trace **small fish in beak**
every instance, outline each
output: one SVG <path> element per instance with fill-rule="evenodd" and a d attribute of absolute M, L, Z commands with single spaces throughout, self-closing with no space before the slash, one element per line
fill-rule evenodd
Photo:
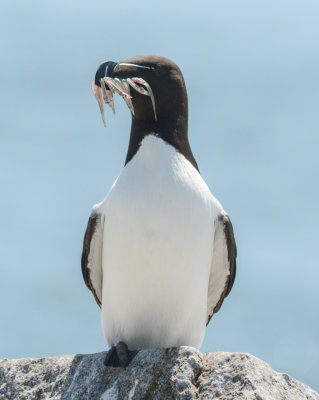
<path fill-rule="evenodd" d="M 105 103 L 109 105 L 112 109 L 114 115 L 115 114 L 114 101 L 113 95 L 114 91 L 110 88 L 107 89 L 103 78 L 100 81 L 101 85 L 103 98 Z"/>
<path fill-rule="evenodd" d="M 154 113 L 155 122 L 157 119 L 155 103 L 155 100 L 152 89 L 148 83 L 144 79 L 137 77 L 124 79 L 114 78 L 107 76 L 100 79 L 100 83 L 101 87 L 95 84 L 95 80 L 92 81 L 92 90 L 98 102 L 104 126 L 105 128 L 106 126 L 103 101 L 112 108 L 114 114 L 115 114 L 114 99 L 114 93 L 119 94 L 125 101 L 132 115 L 134 115 L 134 109 L 132 101 L 132 97 L 130 94 L 130 86 L 135 90 L 142 95 L 150 96 Z M 145 68 L 142 65 L 141 68 Z M 131 65 L 135 66 L 134 64 Z"/>
<path fill-rule="evenodd" d="M 104 107 L 102 98 L 101 87 L 95 85 L 95 81 L 93 79 L 91 84 L 92 90 L 98 102 L 102 118 L 104 126 L 105 128 L 106 126 L 104 111 Z"/>

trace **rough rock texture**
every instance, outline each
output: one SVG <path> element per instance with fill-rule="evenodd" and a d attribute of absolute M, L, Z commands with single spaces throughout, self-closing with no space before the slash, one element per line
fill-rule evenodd
<path fill-rule="evenodd" d="M 319 400 L 319 394 L 308 387 L 285 374 L 278 373 L 271 369 L 269 365 L 251 355 L 242 353 L 226 353 L 222 352 L 203 354 L 193 348 L 183 347 L 172 349 L 155 349 L 139 352 L 127 369 L 104 367 L 103 362 L 106 353 L 35 359 L 0 360 L 0 400 L 27 400 L 58 399 L 69 400 L 154 399 L 209 399 L 230 400 L 234 399 L 265 400 L 291 400 L 298 399 Z"/>

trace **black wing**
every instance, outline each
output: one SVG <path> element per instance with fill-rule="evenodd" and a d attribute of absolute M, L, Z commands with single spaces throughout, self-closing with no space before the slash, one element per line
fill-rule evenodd
<path fill-rule="evenodd" d="M 213 257 L 211 267 L 208 290 L 207 313 L 207 325 L 215 312 L 218 312 L 222 304 L 225 297 L 230 293 L 235 279 L 236 271 L 236 263 L 237 249 L 232 225 L 228 215 L 225 213 L 218 216 L 215 221 L 215 231 L 213 249 Z"/>
<path fill-rule="evenodd" d="M 93 211 L 89 219 L 83 242 L 83 248 L 81 262 L 83 277 L 87 287 L 91 290 L 98 305 L 101 307 L 102 299 L 102 262 L 103 240 L 103 216 Z"/>

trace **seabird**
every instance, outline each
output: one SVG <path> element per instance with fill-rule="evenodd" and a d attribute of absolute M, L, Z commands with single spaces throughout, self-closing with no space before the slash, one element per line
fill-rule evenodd
<path fill-rule="evenodd" d="M 92 82 L 92 89 L 98 101 L 104 124 L 105 120 L 103 101 L 114 109 L 113 95 L 116 93 L 123 97 L 132 114 L 132 121 L 129 144 L 124 168 L 101 203 L 94 205 L 85 233 L 82 257 L 82 271 L 85 282 L 101 309 L 103 333 L 109 348 L 104 365 L 126 367 L 138 350 L 157 347 L 164 348 L 185 345 L 200 348 L 204 338 L 205 328 L 214 314 L 218 311 L 233 285 L 236 271 L 236 246 L 232 225 L 228 215 L 212 194 L 200 174 L 188 140 L 188 98 L 183 76 L 177 65 L 162 56 L 137 56 L 118 63 L 107 61 L 100 65 Z"/>

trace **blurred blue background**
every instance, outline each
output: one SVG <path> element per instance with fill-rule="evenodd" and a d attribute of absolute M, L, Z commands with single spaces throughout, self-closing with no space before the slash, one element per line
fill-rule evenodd
<path fill-rule="evenodd" d="M 189 94 L 189 131 L 191 144 L 202 174 L 214 194 L 231 216 L 238 245 L 238 275 L 233 291 L 208 327 L 202 351 L 227 351 L 248 352 L 267 361 L 273 367 L 319 389 L 318 254 L 319 192 L 318 188 L 319 104 L 319 2 L 314 0 L 227 0 L 175 2 L 164 0 L 155 3 L 145 0 L 115 2 L 99 1 L 29 1 L 5 0 L 1 2 L 0 25 L 1 56 L 0 70 L 1 134 L 0 157 L 1 190 L 0 203 L 1 220 L 0 339 L 0 358 L 40 357 L 69 353 L 89 353 L 105 350 L 98 307 L 83 282 L 79 266 L 83 236 L 92 205 L 102 200 L 123 166 L 128 143 L 130 124 L 130 114 L 120 97 L 116 98 L 116 119 L 107 108 L 107 129 L 104 130 L 96 101 L 89 85 L 99 64 L 106 60 L 122 60 L 138 54 L 159 54 L 173 59 L 183 71 Z"/>

